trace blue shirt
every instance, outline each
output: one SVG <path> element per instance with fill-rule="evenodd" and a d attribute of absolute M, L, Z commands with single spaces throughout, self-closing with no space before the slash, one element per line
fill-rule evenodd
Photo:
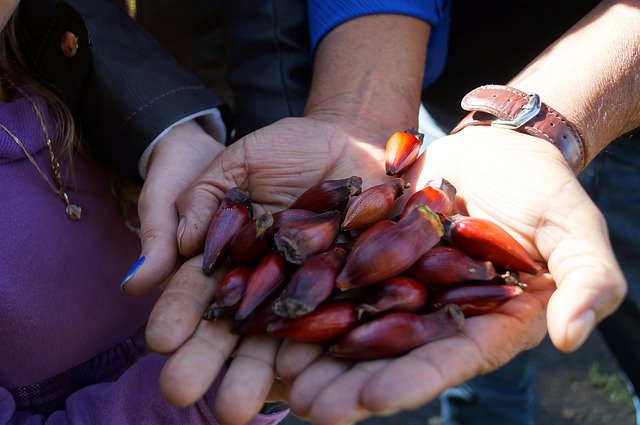
<path fill-rule="evenodd" d="M 312 56 L 322 38 L 334 28 L 349 20 L 360 16 L 372 14 L 397 14 L 411 16 L 428 22 L 431 26 L 431 33 L 428 45 L 425 73 L 423 84 L 424 88 L 434 81 L 444 68 L 447 51 L 447 43 L 450 21 L 450 0 L 308 0 L 308 15 L 310 30 Z"/>

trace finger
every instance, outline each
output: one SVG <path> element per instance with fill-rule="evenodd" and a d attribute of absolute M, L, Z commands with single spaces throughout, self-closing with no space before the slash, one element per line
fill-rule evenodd
<path fill-rule="evenodd" d="M 174 127 L 154 148 L 152 156 L 149 162 L 148 171 L 138 202 L 138 212 L 140 217 L 141 261 L 132 273 L 128 273 L 120 286 L 129 294 L 136 295 L 144 294 L 165 280 L 172 271 L 178 254 L 178 248 L 176 236 L 178 228 L 178 215 L 175 205 L 176 198 L 191 184 L 206 167 L 216 154 L 225 147 L 210 137 L 195 122 L 188 122 Z"/>
<path fill-rule="evenodd" d="M 179 250 L 182 255 L 189 257 L 202 250 L 209 224 L 220 203 L 229 189 L 236 186 L 246 190 L 246 179 L 244 150 L 240 148 L 241 144 L 236 143 L 227 148 L 217 156 L 189 189 L 184 192 L 178 199 L 176 203 L 180 218 L 178 237 Z"/>
<path fill-rule="evenodd" d="M 612 313 L 621 303 L 626 293 L 627 285 L 623 274 L 615 258 L 608 236 L 605 219 L 588 199 L 563 218 L 549 217 L 539 232 L 535 241 L 541 245 L 553 239 L 552 249 L 548 254 L 548 267 L 558 287 L 548 303 L 548 325 L 550 338 L 556 347 L 563 351 L 572 351 L 578 348 L 586 339 L 597 323 Z"/>
<path fill-rule="evenodd" d="M 139 202 L 139 208 L 141 220 L 140 237 L 142 246 L 141 255 L 133 274 L 129 272 L 121 284 L 121 289 L 131 295 L 143 295 L 165 280 L 173 269 L 178 253 L 177 243 L 175 237 L 178 223 L 177 216 L 174 206 L 174 200 L 170 193 L 160 190 L 156 190 L 158 182 L 153 177 L 145 183 L 145 189 L 141 194 Z"/>
<path fill-rule="evenodd" d="M 235 346 L 238 338 L 230 332 L 231 325 L 230 321 L 201 321 L 195 333 L 177 352 L 172 355 L 163 368 L 160 378 L 160 387 L 163 395 L 168 402 L 179 407 L 185 407 L 191 405 L 204 396 L 224 366 Z"/>
<path fill-rule="evenodd" d="M 202 271 L 202 255 L 186 261 L 175 274 L 171 276 L 165 289 L 151 312 L 145 331 L 146 342 L 151 350 L 161 353 L 169 353 L 174 351 L 192 335 L 199 323 L 205 310 L 209 306 L 214 293 L 216 279 L 222 271 L 218 271 L 211 277 L 205 276 Z"/>
<path fill-rule="evenodd" d="M 297 415 L 303 418 L 308 416 L 314 400 L 318 394 L 336 378 L 348 370 L 349 366 L 348 362 L 337 360 L 326 356 L 319 359 L 304 370 L 297 378 L 294 382 L 290 392 L 290 396 L 289 400 L 292 411 Z"/>
<path fill-rule="evenodd" d="M 390 360 L 375 360 L 355 363 L 352 368 L 337 377 L 319 393 L 313 403 L 309 412 L 309 419 L 312 423 L 325 424 L 332 424 L 351 423 L 366 418 L 370 413 L 360 402 L 361 389 L 374 374 L 384 368 Z M 332 406 L 331 410 L 326 408 Z"/>
<path fill-rule="evenodd" d="M 548 314 L 548 324 L 550 337 L 555 346 L 562 351 L 570 352 L 575 350 L 581 346 L 598 323 L 617 309 L 624 298 L 627 288 L 625 279 L 613 257 L 607 258 L 601 254 L 576 253 L 574 247 L 574 254 L 571 259 L 566 259 L 555 275 L 558 284 L 558 288 L 549 301 Z"/>
<path fill-rule="evenodd" d="M 215 405 L 216 415 L 222 423 L 235 424 L 244 424 L 257 414 L 267 399 L 275 378 L 274 366 L 276 353 L 281 340 L 265 335 L 252 335 L 244 338 L 239 346 L 219 388 Z M 242 403 L 237 402 L 242 399 Z"/>
<path fill-rule="evenodd" d="M 388 366 L 376 373 L 364 385 L 361 392 L 361 404 L 373 412 L 389 414 L 402 410 L 414 409 L 434 399 L 446 388 L 457 385 L 475 376 L 493 371 L 504 364 L 519 352 L 537 345 L 544 336 L 544 299 L 548 298 L 549 290 L 536 294 L 524 293 L 505 304 L 494 313 L 470 318 L 465 321 L 461 332 L 452 337 L 426 344 L 413 350 L 409 353 L 390 362 Z"/>
<path fill-rule="evenodd" d="M 284 340 L 280 346 L 277 354 L 276 363 L 276 369 L 278 376 L 285 380 L 292 381 L 308 366 L 321 357 L 324 350 L 323 345 Z"/>
<path fill-rule="evenodd" d="M 361 403 L 373 412 L 389 414 L 397 411 L 416 408 L 436 398 L 440 392 L 446 388 L 447 384 L 453 385 L 475 375 L 473 374 L 482 368 L 480 354 L 475 346 L 459 337 L 431 343 L 419 348 L 404 356 L 394 360 L 385 368 L 374 374 L 370 378 L 363 386 L 361 396 Z M 453 377 L 446 371 L 455 368 L 457 376 Z"/>

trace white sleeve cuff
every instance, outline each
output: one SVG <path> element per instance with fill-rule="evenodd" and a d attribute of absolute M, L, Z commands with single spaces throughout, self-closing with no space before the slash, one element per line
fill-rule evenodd
<path fill-rule="evenodd" d="M 221 114 L 218 108 L 211 108 L 189 115 L 174 123 L 161 132 L 145 149 L 138 162 L 138 170 L 142 179 L 146 179 L 150 159 L 155 145 L 172 129 L 178 125 L 194 119 L 199 118 L 199 123 L 203 130 L 220 143 L 224 143 L 226 138 L 226 127 L 222 119 Z"/>

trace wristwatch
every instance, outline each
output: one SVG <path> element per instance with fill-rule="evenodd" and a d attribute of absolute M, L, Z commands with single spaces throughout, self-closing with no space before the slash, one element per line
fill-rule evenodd
<path fill-rule="evenodd" d="M 578 174 L 585 166 L 585 151 L 583 139 L 578 130 L 564 117 L 558 112 L 542 102 L 538 95 L 526 93 L 510 86 L 498 85 L 484 85 L 473 90 L 464 96 L 461 102 L 462 108 L 471 112 L 450 132 L 453 134 L 468 126 L 489 126 L 516 130 L 545 140 L 555 145 L 563 155 L 574 173 Z"/>

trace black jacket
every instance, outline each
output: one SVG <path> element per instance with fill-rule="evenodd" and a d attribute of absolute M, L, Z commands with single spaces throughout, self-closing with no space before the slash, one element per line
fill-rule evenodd
<path fill-rule="evenodd" d="M 83 135 L 91 144 L 114 160 L 131 175 L 138 178 L 137 161 L 150 142 L 165 129 L 182 118 L 205 109 L 223 105 L 222 100 L 211 92 L 199 79 L 179 65 L 158 43 L 130 18 L 122 5 L 114 0 L 24 0 L 19 4 L 18 33 L 21 50 L 38 77 L 44 81 L 67 102 L 79 123 Z M 73 36 L 77 37 L 77 49 L 74 54 L 64 50 Z"/>
<path fill-rule="evenodd" d="M 285 117 L 302 115 L 311 79 L 311 64 L 309 58 L 310 45 L 305 0 L 137 0 L 137 21 L 159 40 L 186 68 L 191 70 L 218 93 L 225 95 L 232 105 L 236 139 Z"/>

